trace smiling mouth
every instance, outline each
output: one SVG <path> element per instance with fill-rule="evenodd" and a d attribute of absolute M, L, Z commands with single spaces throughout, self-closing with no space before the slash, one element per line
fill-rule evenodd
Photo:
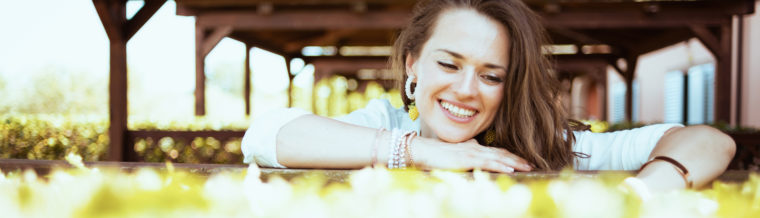
<path fill-rule="evenodd" d="M 478 112 L 475 110 L 467 109 L 459 107 L 455 105 L 439 99 L 439 103 L 442 107 L 444 109 L 452 115 L 459 118 L 466 119 L 467 119 L 475 115 Z"/>

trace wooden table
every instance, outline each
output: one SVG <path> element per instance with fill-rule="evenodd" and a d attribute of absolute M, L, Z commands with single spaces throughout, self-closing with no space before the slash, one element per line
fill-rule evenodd
<path fill-rule="evenodd" d="M 31 169 L 35 171 L 40 175 L 47 175 L 52 169 L 61 168 L 71 168 L 73 167 L 65 161 L 57 160 L 37 160 L 15 159 L 0 159 L 0 169 L 5 173 L 13 171 Z M 287 180 L 312 173 L 316 171 L 324 173 L 330 182 L 344 182 L 350 174 L 357 170 L 336 170 L 306 169 L 288 169 L 262 168 L 262 179 L 266 180 L 270 177 L 274 176 L 278 176 Z M 242 172 L 247 169 L 248 165 L 240 164 L 195 164 L 173 163 L 174 168 L 180 170 L 184 170 L 202 175 L 209 175 L 222 172 Z M 85 162 L 86 167 L 111 168 L 118 168 L 123 171 L 130 172 L 136 169 L 145 167 L 160 170 L 166 170 L 166 163 L 134 162 Z M 538 179 L 552 179 L 560 176 L 560 172 L 556 171 L 549 172 L 536 172 L 518 173 L 510 174 L 511 177 L 519 181 Z M 751 173 L 760 173 L 756 171 L 738 170 L 729 170 L 722 174 L 717 180 L 732 183 L 746 181 Z M 633 175 L 636 171 L 576 171 L 573 176 L 582 177 L 596 177 L 601 173 L 610 174 Z M 495 173 L 491 173 L 491 177 L 494 178 L 502 174 Z M 464 174 L 471 176 L 471 173 Z"/>

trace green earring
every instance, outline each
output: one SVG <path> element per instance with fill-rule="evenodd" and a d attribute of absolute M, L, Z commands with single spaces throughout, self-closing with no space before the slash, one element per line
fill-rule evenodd
<path fill-rule="evenodd" d="M 492 144 L 495 140 L 495 135 L 496 135 L 494 130 L 490 129 L 488 130 L 487 130 L 484 138 L 487 145 L 488 145 Z"/>

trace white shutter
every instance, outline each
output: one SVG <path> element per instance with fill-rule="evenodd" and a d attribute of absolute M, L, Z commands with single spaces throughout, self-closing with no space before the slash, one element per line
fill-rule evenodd
<path fill-rule="evenodd" d="M 672 71 L 665 74 L 664 83 L 664 122 L 669 123 L 683 123 L 683 103 L 684 77 L 682 71 Z"/>

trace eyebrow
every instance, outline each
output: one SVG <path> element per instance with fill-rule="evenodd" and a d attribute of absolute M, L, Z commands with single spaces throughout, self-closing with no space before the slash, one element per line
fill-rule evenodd
<path fill-rule="evenodd" d="M 452 56 L 459 59 L 464 59 L 464 57 L 463 55 L 449 50 L 443 49 L 437 49 L 437 51 L 441 51 L 447 53 Z M 506 67 L 495 64 L 490 63 L 486 63 L 485 66 L 485 67 L 490 68 L 502 69 L 506 71 L 507 70 Z"/>

